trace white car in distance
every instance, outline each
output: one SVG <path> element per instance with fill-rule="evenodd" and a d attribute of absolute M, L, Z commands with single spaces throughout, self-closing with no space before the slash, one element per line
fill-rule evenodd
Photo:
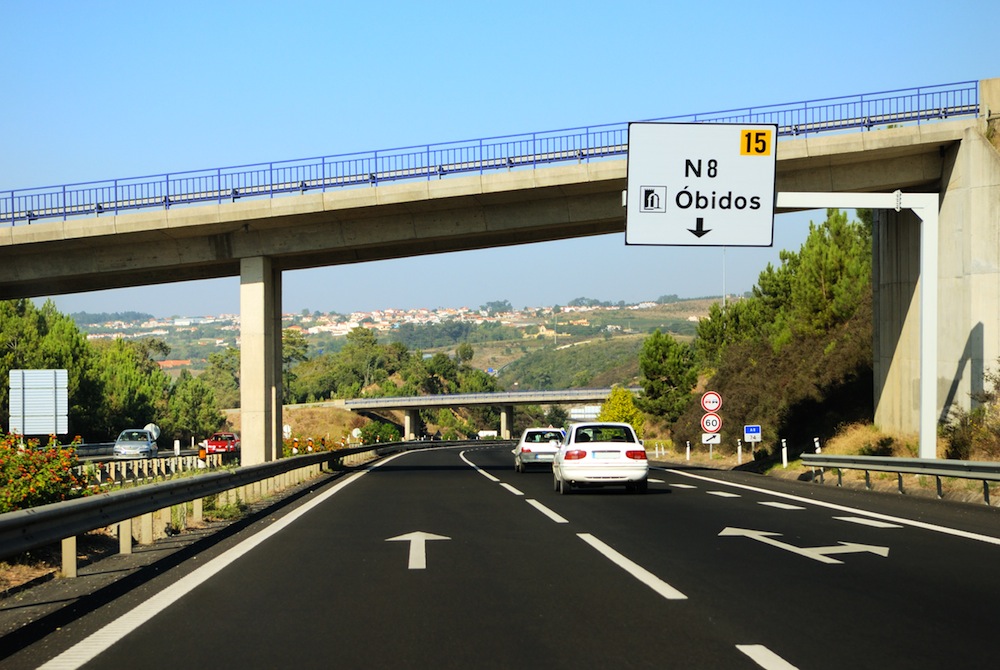
<path fill-rule="evenodd" d="M 548 468 L 551 464 L 564 436 L 563 430 L 555 428 L 527 428 L 522 434 L 518 443 L 513 451 L 514 457 L 514 467 L 517 472 L 525 472 L 528 466 L 537 464 L 544 465 Z"/>
<path fill-rule="evenodd" d="M 648 462 L 644 445 L 630 424 L 615 422 L 587 422 L 574 424 L 569 427 L 552 464 L 554 489 L 562 494 L 568 494 L 573 487 L 623 485 L 630 491 L 641 493 L 647 491 Z"/>

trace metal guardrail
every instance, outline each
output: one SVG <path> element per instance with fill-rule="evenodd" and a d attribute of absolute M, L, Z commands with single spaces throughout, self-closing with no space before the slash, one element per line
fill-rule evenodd
<path fill-rule="evenodd" d="M 519 169 L 560 162 L 583 162 L 627 155 L 628 145 L 628 122 L 405 147 L 382 150 L 43 187 L 0 191 L 0 222 L 11 224 L 53 218 L 91 217 L 140 209 L 161 208 L 260 197 L 267 198 L 310 191 L 367 186 L 402 180 L 432 180 L 454 175 Z M 654 122 L 729 123 L 776 123 L 779 137 L 807 136 L 811 134 L 843 131 L 977 115 L 979 111 L 978 81 L 971 81 L 824 99 L 650 119 Z"/>
<path fill-rule="evenodd" d="M 801 458 L 804 465 L 815 468 L 820 468 L 820 483 L 824 482 L 822 468 L 836 469 L 838 473 L 838 486 L 842 486 L 842 469 L 852 469 L 865 471 L 866 488 L 871 489 L 870 471 L 897 473 L 898 491 L 904 493 L 902 474 L 911 474 L 935 477 L 938 497 L 943 498 L 941 478 L 946 477 L 982 480 L 984 503 L 990 504 L 989 482 L 1000 481 L 1000 463 L 944 459 L 899 458 L 895 457 L 827 455 L 820 453 L 802 453 Z"/>
<path fill-rule="evenodd" d="M 407 442 L 369 445 L 296 456 L 258 465 L 241 467 L 233 470 L 215 471 L 187 478 L 133 487 L 7 513 L 0 515 L 0 559 L 12 556 L 166 508 L 259 482 L 297 470 L 327 464 L 355 454 L 374 452 L 380 456 L 404 451 L 444 446 L 481 445 L 482 441 L 425 443 Z"/>

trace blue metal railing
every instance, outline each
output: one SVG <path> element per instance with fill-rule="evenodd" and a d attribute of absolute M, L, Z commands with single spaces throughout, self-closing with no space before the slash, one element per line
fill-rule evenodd
<path fill-rule="evenodd" d="M 267 198 L 310 191 L 365 186 L 392 181 L 441 178 L 451 175 L 530 168 L 556 162 L 581 162 L 626 155 L 628 146 L 628 122 L 406 147 L 393 149 L 45 187 L 0 191 L 0 222 L 8 224 L 55 218 L 91 217 L 149 208 L 158 208 L 259 197 Z M 951 84 L 681 116 L 646 120 L 663 122 L 772 123 L 778 126 L 779 138 L 800 136 L 978 115 L 978 81 Z"/>

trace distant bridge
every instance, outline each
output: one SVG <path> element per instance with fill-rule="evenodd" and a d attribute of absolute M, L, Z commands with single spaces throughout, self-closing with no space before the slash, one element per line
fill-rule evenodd
<path fill-rule="evenodd" d="M 591 402 L 604 402 L 612 392 L 612 388 L 589 388 L 547 391 L 528 391 L 458 394 L 444 394 L 420 396 L 407 396 L 368 398 L 309 403 L 308 407 L 325 406 L 341 407 L 352 411 L 377 410 L 399 410 L 404 412 L 404 440 L 416 439 L 416 428 L 419 423 L 419 410 L 434 407 L 496 406 L 500 408 L 500 436 L 504 439 L 510 439 L 514 405 L 543 405 L 576 404 Z M 639 393 L 642 388 L 630 387 L 630 392 Z"/>

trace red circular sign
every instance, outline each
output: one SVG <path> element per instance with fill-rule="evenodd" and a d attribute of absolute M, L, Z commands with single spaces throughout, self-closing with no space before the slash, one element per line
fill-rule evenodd
<path fill-rule="evenodd" d="M 717 412 L 722 407 L 722 399 L 720 394 L 713 391 L 709 391 L 704 393 L 701 399 L 701 407 L 707 412 Z"/>
<path fill-rule="evenodd" d="M 701 420 L 701 426 L 704 433 L 717 433 L 721 431 L 722 423 L 721 417 L 715 413 L 710 412 L 705 414 L 704 414 Z"/>

